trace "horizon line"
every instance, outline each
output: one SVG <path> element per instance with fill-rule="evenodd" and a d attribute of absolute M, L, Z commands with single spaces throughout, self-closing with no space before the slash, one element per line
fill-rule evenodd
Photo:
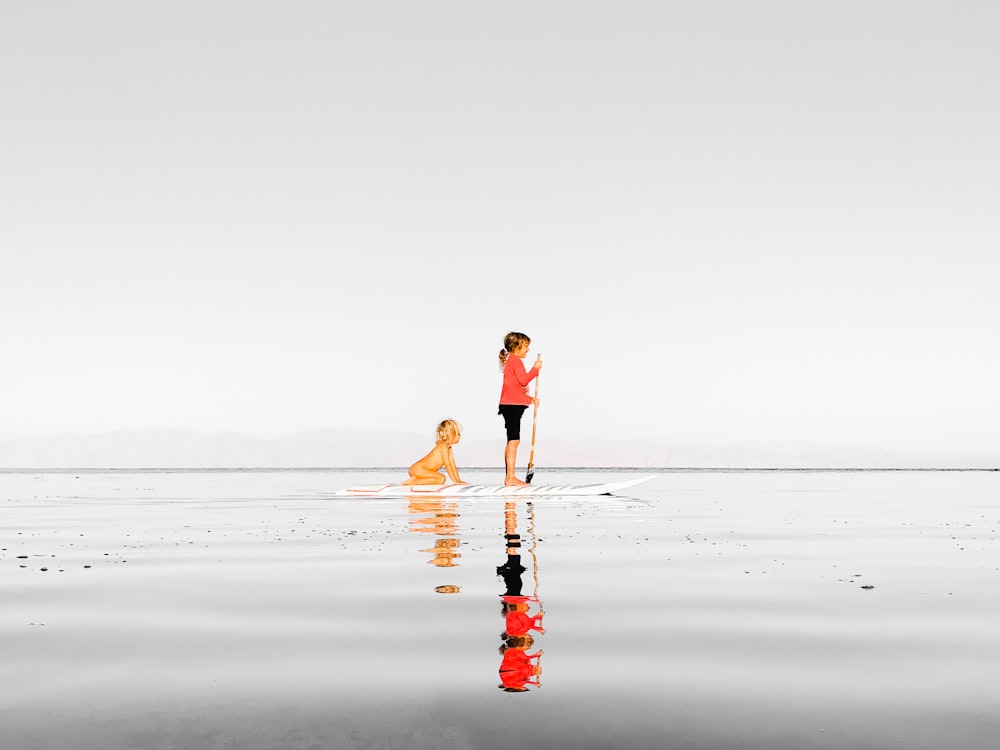
<path fill-rule="evenodd" d="M 711 467 L 689 466 L 666 467 L 658 466 L 551 466 L 540 471 L 596 472 L 604 471 L 669 473 L 754 472 L 840 472 L 845 473 L 858 472 L 1000 472 L 1000 467 L 908 467 L 904 466 L 808 467 Z M 164 466 L 126 467 L 122 466 L 90 467 L 0 467 L 0 474 L 41 473 L 85 473 L 108 472 L 138 473 L 179 472 L 205 473 L 248 472 L 334 472 L 353 471 L 364 472 L 387 471 L 406 473 L 408 467 L 388 466 L 230 466 L 204 467 Z M 493 466 L 464 466 L 461 471 L 503 471 L 503 467 Z"/>

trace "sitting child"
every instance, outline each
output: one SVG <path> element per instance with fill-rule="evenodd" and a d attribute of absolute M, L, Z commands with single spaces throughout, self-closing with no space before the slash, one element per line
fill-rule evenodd
<path fill-rule="evenodd" d="M 443 484 L 445 480 L 440 471 L 443 467 L 454 484 L 468 484 L 460 479 L 451 447 L 460 441 L 461 433 L 461 426 L 457 421 L 450 419 L 445 419 L 437 427 L 437 441 L 435 446 L 427 455 L 420 459 L 409 468 L 409 477 L 400 484 L 407 485 L 424 485 Z"/>

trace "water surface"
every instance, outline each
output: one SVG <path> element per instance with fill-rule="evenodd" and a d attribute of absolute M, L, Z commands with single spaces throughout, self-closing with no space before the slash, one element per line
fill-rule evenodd
<path fill-rule="evenodd" d="M 0 473 L 0 747 L 21 748 L 607 748 L 986 748 L 1000 728 L 1000 595 L 1000 476 L 991 472 L 666 472 L 624 497 L 518 499 L 363 499 L 331 497 L 342 486 L 398 478 L 390 472 L 331 471 L 177 472 Z M 537 473 L 535 481 L 589 483 L 627 477 L 621 470 Z M 493 482 L 493 473 L 462 470 L 470 481 Z"/>

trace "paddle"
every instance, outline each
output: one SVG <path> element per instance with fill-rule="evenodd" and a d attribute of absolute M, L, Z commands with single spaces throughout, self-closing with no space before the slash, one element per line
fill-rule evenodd
<path fill-rule="evenodd" d="M 539 382 L 540 372 L 535 378 L 534 404 L 532 425 L 531 446 L 529 457 L 528 469 L 526 476 L 526 483 L 530 484 L 534 474 L 534 457 L 536 430 L 537 424 Z"/>

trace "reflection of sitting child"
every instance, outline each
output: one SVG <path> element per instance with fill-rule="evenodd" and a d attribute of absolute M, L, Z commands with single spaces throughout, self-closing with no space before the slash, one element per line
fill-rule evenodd
<path fill-rule="evenodd" d="M 437 426 L 437 441 L 435 446 L 427 455 L 420 459 L 409 468 L 409 477 L 400 484 L 407 485 L 426 485 L 443 484 L 445 480 L 440 471 L 443 467 L 454 484 L 468 484 L 459 478 L 457 468 L 451 447 L 460 441 L 461 433 L 461 426 L 456 420 L 446 419 Z"/>

